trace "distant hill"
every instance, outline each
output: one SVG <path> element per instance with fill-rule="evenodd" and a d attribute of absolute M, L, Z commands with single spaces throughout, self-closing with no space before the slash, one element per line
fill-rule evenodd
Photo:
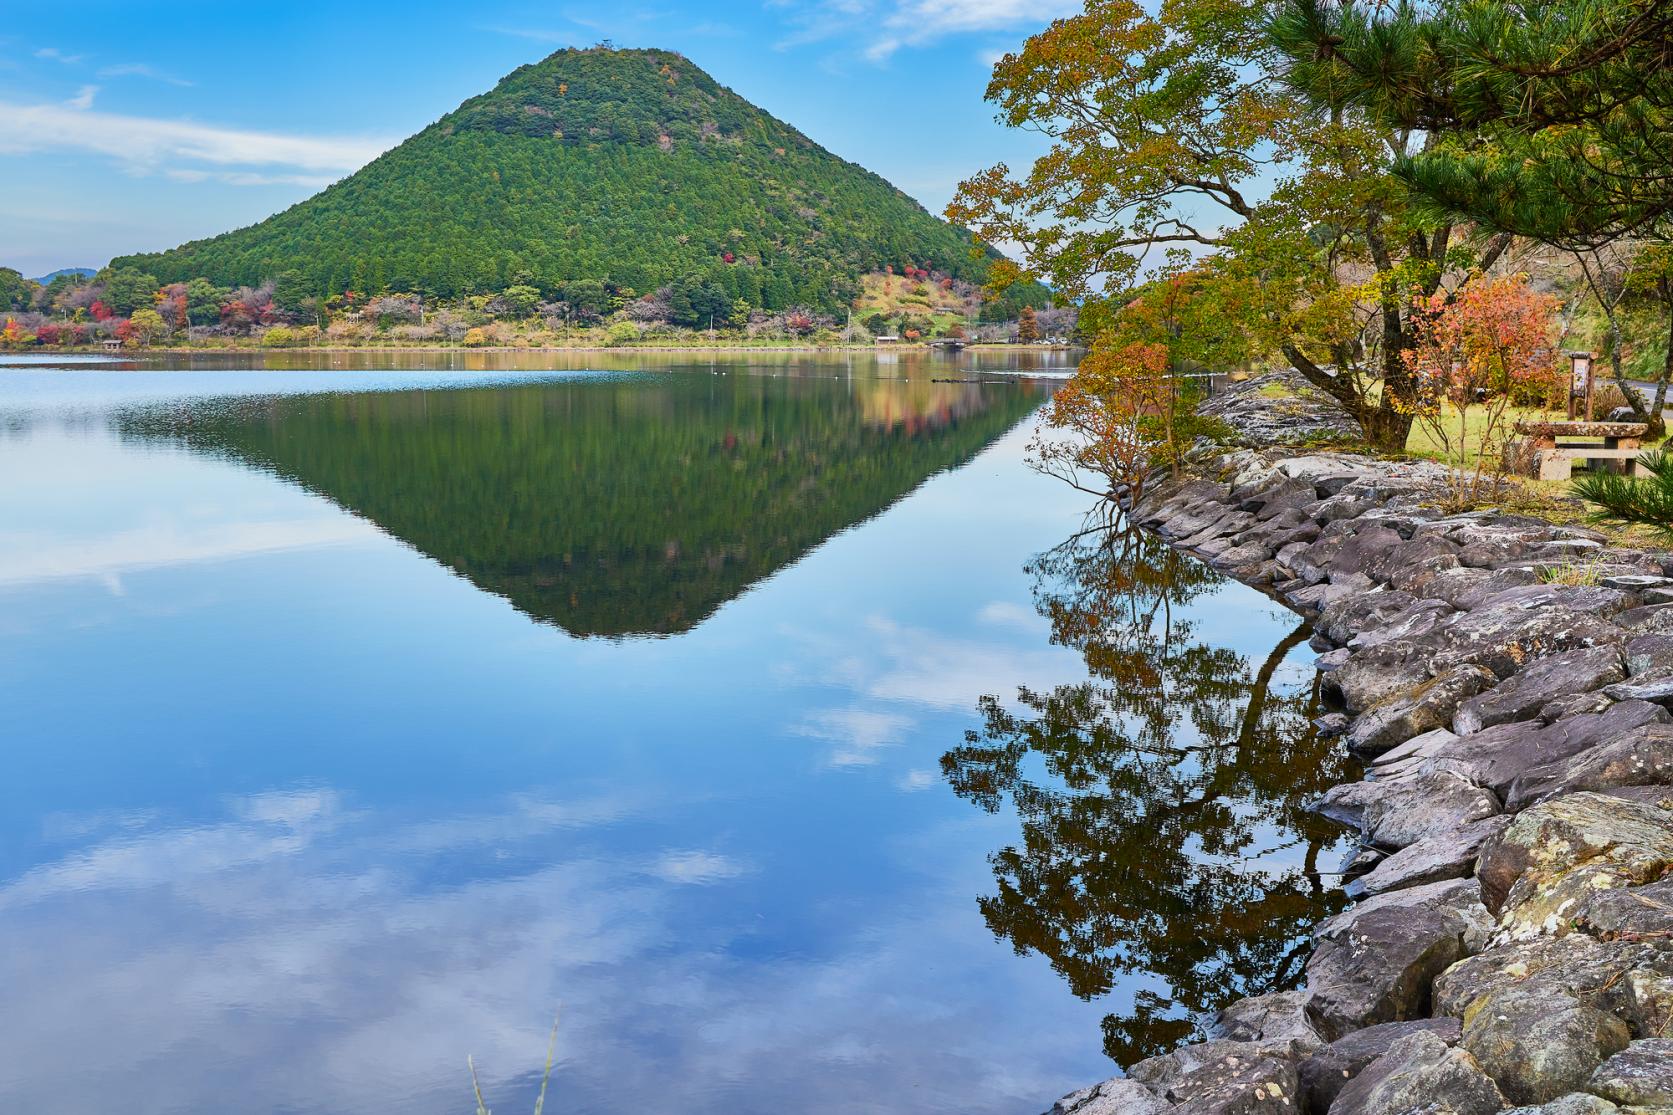
<path fill-rule="evenodd" d="M 30 280 L 45 287 L 55 279 L 64 276 L 69 276 L 81 278 L 88 278 L 97 273 L 97 268 L 74 267 L 57 270 Z"/>
<path fill-rule="evenodd" d="M 537 64 L 524 66 L 338 184 L 256 225 L 164 252 L 118 258 L 112 267 L 135 266 L 167 283 L 202 276 L 225 286 L 286 277 L 316 291 L 411 289 L 449 297 L 527 282 L 549 291 L 592 279 L 640 294 L 684 275 L 713 279 L 732 297 L 769 310 L 796 305 L 844 307 L 857 291 L 856 276 L 891 265 L 924 267 L 976 282 L 985 277 L 987 261 L 970 257 L 971 239 L 878 176 L 829 152 L 795 129 L 746 102 L 682 56 L 669 51 L 601 48 L 559 51 Z"/>

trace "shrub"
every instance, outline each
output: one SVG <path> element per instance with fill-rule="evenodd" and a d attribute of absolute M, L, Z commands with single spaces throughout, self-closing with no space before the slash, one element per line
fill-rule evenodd
<path fill-rule="evenodd" d="M 266 345 L 276 347 L 284 347 L 296 343 L 296 333 L 286 326 L 274 326 L 266 331 L 262 338 L 262 342 Z"/>
<path fill-rule="evenodd" d="M 488 335 L 483 327 L 473 327 L 466 330 L 463 336 L 462 342 L 465 347 L 480 347 L 488 344 Z"/>
<path fill-rule="evenodd" d="M 614 322 L 609 326 L 605 333 L 605 344 L 610 347 L 617 347 L 630 344 L 639 339 L 641 330 L 632 322 L 623 320 Z"/>

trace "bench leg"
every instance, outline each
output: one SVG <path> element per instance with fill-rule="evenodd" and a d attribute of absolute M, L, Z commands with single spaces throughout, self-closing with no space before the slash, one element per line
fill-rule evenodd
<path fill-rule="evenodd" d="M 1538 479 L 1543 480 L 1571 480 L 1573 463 L 1572 459 L 1565 456 L 1548 455 L 1540 452 L 1537 456 L 1538 468 Z"/>

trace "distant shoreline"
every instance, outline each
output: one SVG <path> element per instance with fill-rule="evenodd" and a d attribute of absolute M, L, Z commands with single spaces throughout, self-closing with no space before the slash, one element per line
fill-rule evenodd
<path fill-rule="evenodd" d="M 116 359 L 155 356 L 299 353 L 326 354 L 383 353 L 560 353 L 579 352 L 629 355 L 639 353 L 729 353 L 752 352 L 811 353 L 928 353 L 943 346 L 920 344 L 885 345 L 735 344 L 705 345 L 575 345 L 553 346 L 372 345 L 358 346 L 271 346 L 245 345 L 173 347 L 136 347 L 110 351 L 100 346 L 36 347 L 0 351 L 0 362 L 10 355 L 109 355 Z M 984 343 L 964 346 L 954 351 L 999 352 L 1084 352 L 1084 346 L 1010 343 Z"/>

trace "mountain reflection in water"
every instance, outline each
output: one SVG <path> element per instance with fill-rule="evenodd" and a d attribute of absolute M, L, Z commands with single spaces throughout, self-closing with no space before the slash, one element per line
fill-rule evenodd
<path fill-rule="evenodd" d="M 991 694 L 980 701 L 981 727 L 941 758 L 943 772 L 957 794 L 993 814 L 1009 802 L 1022 826 L 1019 839 L 988 856 L 998 890 L 977 900 L 989 928 L 1021 954 L 1040 953 L 1080 998 L 1100 998 L 1131 975 L 1148 984 L 1133 995 L 1131 1010 L 1108 1014 L 1103 1023 L 1105 1051 L 1124 1066 L 1198 1036 L 1208 1016 L 1237 997 L 1288 988 L 1300 981 L 1312 924 L 1346 904 L 1340 889 L 1319 874 L 1321 855 L 1339 841 L 1339 830 L 1306 811 L 1302 803 L 1350 775 L 1341 748 L 1314 731 L 1316 683 L 1282 680 L 1281 665 L 1308 637 L 1300 623 L 1261 662 L 1198 638 L 1176 610 L 1225 584 L 1221 576 L 1139 532 L 1108 529 L 1072 539 L 1030 562 L 1036 610 L 1051 623 L 1052 641 L 1082 654 L 1090 679 L 1042 691 L 1020 686 L 1013 701 Z"/>
<path fill-rule="evenodd" d="M 118 429 L 129 438 L 171 441 L 262 468 L 328 498 L 539 620 L 582 636 L 670 635 L 690 630 L 724 604 L 833 536 L 880 513 L 937 473 L 962 465 L 1020 421 L 1043 397 L 1043 387 L 1025 380 L 974 382 L 753 375 L 744 367 L 727 374 L 666 376 L 649 392 L 639 377 L 470 389 L 280 395 L 167 408 L 136 408 L 121 416 Z"/>

